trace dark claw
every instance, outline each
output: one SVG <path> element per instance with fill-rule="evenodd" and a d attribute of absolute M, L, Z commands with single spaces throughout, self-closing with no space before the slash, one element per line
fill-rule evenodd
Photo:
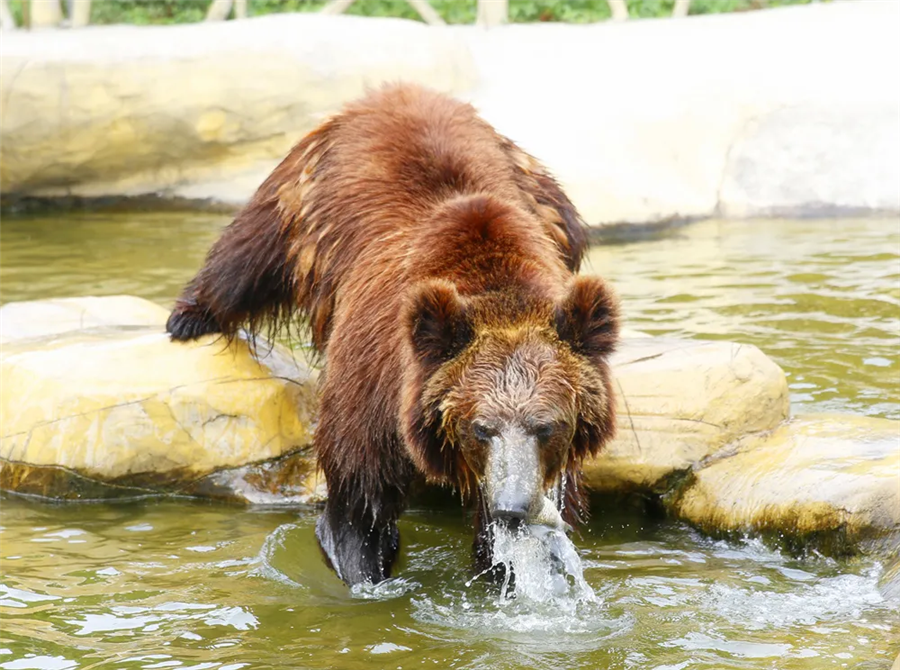
<path fill-rule="evenodd" d="M 221 330 L 213 317 L 208 311 L 189 306 L 178 304 L 166 322 L 166 331 L 170 334 L 172 341 L 187 341 L 196 339 L 204 335 L 214 333 L 220 333 Z"/>

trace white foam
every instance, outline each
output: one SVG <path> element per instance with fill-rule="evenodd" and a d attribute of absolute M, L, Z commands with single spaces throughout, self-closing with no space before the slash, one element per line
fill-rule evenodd
<path fill-rule="evenodd" d="M 580 601 L 593 601 L 597 596 L 584 578 L 581 560 L 574 546 L 565 533 L 557 529 L 543 526 L 532 526 L 511 530 L 504 526 L 495 525 L 493 529 L 493 565 L 505 567 L 506 577 L 501 589 L 500 600 L 514 597 L 522 601 L 541 603 L 555 602 L 563 606 L 570 606 Z M 510 575 L 514 575 L 514 593 L 511 587 Z"/>
<path fill-rule="evenodd" d="M 603 601 L 584 579 L 581 558 L 569 538 L 561 530 L 539 526 L 512 529 L 493 528 L 493 566 L 504 566 L 507 578 L 497 592 L 495 587 L 478 575 L 465 583 L 465 590 L 457 591 L 448 589 L 439 595 L 427 594 L 412 599 L 414 617 L 424 623 L 487 634 L 551 633 L 531 638 L 521 638 L 519 642 L 542 647 L 549 644 L 555 649 L 575 650 L 593 648 L 599 639 L 617 636 L 630 629 L 633 623 L 630 616 L 614 618 L 609 616 Z M 496 595 L 486 597 L 481 588 Z"/>

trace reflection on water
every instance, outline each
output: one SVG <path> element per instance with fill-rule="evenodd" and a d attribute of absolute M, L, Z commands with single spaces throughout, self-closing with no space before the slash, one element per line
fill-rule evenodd
<path fill-rule="evenodd" d="M 152 212 L 128 213 L 72 212 L 54 216 L 4 216 L 0 232 L 1 261 L 0 266 L 0 285 L 2 302 L 83 295 L 103 295 L 126 294 L 137 295 L 164 304 L 170 304 L 199 267 L 207 251 L 230 218 L 221 214 L 190 212 Z"/>
<path fill-rule="evenodd" d="M 707 540 L 682 525 L 652 522 L 626 513 L 600 512 L 576 540 L 595 599 L 582 599 L 573 608 L 554 605 L 519 607 L 482 579 L 470 580 L 470 528 L 458 509 L 410 512 L 401 522 L 405 550 L 396 579 L 351 593 L 325 567 L 315 543 L 313 510 L 247 509 L 176 501 L 113 505 L 48 505 L 8 498 L 3 501 L 0 668 L 417 668 L 603 668 L 626 669 L 707 667 L 721 669 L 858 667 L 860 663 L 882 660 L 886 669 L 900 633 L 900 603 L 885 602 L 876 587 L 881 568 L 866 560 L 842 562 L 819 558 L 795 561 L 752 541 L 738 544 Z"/>
<path fill-rule="evenodd" d="M 610 509 L 596 509 L 594 521 L 574 537 L 593 598 L 552 599 L 543 606 L 501 598 L 496 586 L 470 578 L 470 525 L 457 510 L 409 512 L 401 521 L 404 549 L 395 580 L 348 591 L 325 566 L 314 541 L 313 510 L 247 509 L 178 501 L 109 505 L 53 505 L 3 498 L 0 551 L 0 670 L 94 668 L 341 668 L 609 668 L 622 670 L 889 668 L 900 637 L 900 603 L 886 602 L 875 587 L 882 567 L 868 560 L 790 559 L 755 542 L 712 542 L 681 525 L 655 522 Z M 629 326 L 646 332 L 756 343 L 788 371 L 795 408 L 900 417 L 898 390 L 900 331 L 900 226 L 894 221 L 700 223 L 653 240 L 594 247 L 588 266 L 615 282 Z M 228 217 L 212 214 L 80 214 L 60 218 L 4 218 L 0 233 L 2 302 L 72 295 L 131 293 L 168 305 L 194 272 Z"/>
<path fill-rule="evenodd" d="M 592 248 L 587 270 L 604 275 L 617 287 L 628 326 L 653 334 L 667 334 L 697 339 L 725 339 L 755 344 L 787 370 L 794 412 L 846 412 L 900 419 L 900 220 L 872 220 L 705 222 L 681 228 L 654 240 Z"/>

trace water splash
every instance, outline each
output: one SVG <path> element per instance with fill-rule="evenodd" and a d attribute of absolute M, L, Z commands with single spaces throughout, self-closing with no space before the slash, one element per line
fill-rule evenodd
<path fill-rule="evenodd" d="M 514 598 L 521 602 L 540 604 L 553 603 L 558 605 L 575 604 L 581 601 L 593 602 L 598 597 L 584 578 L 582 562 L 572 542 L 562 530 L 540 525 L 530 525 L 513 529 L 503 525 L 494 525 L 492 530 L 493 542 L 493 565 L 504 567 L 506 576 L 500 592 L 500 602 Z"/>
<path fill-rule="evenodd" d="M 278 527 L 266 537 L 257 555 L 252 562 L 256 566 L 249 574 L 253 576 L 257 576 L 280 583 L 291 588 L 303 589 L 307 588 L 290 577 L 275 565 L 277 553 L 284 549 L 286 537 L 293 531 L 300 527 L 294 523 L 286 523 Z"/>
<path fill-rule="evenodd" d="M 350 589 L 351 597 L 364 600 L 389 600 L 401 597 L 416 590 L 420 585 L 417 581 L 404 578 L 390 578 L 375 584 L 368 582 L 363 582 L 353 585 Z"/>
<path fill-rule="evenodd" d="M 634 622 L 630 615 L 610 616 L 603 597 L 598 596 L 584 578 L 582 560 L 566 533 L 560 520 L 560 526 L 529 524 L 513 528 L 502 525 L 492 525 L 493 568 L 466 581 L 463 589 L 444 588 L 441 592 L 420 593 L 412 598 L 413 616 L 420 622 L 440 627 L 472 632 L 476 636 L 499 635 L 536 649 L 574 652 L 596 646 L 597 640 L 617 637 L 632 629 Z M 501 565 L 506 578 L 499 589 L 490 580 L 480 579 Z"/>

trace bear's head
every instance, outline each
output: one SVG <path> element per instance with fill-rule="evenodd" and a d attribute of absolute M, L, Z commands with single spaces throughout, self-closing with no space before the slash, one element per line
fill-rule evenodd
<path fill-rule="evenodd" d="M 618 337 L 618 305 L 608 286 L 597 277 L 576 277 L 565 294 L 554 299 L 524 296 L 518 291 L 499 291 L 464 297 L 450 281 L 430 280 L 418 284 L 410 294 L 406 311 L 407 346 L 413 358 L 404 373 L 402 430 L 413 461 L 432 481 L 453 484 L 465 494 L 479 494 L 491 519 L 528 519 L 540 509 L 547 490 L 555 486 L 566 471 L 574 472 L 587 455 L 595 454 L 614 433 L 614 403 L 608 359 Z"/>

